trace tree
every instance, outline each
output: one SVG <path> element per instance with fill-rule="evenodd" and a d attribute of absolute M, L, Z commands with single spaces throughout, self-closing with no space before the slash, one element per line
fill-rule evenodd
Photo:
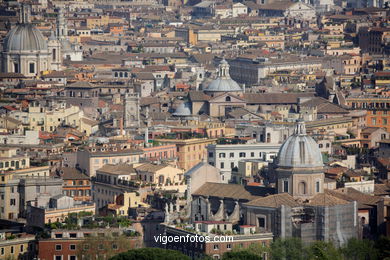
<path fill-rule="evenodd" d="M 262 258 L 254 253 L 247 250 L 238 250 L 240 251 L 235 251 L 227 252 L 223 254 L 222 260 L 261 260 Z"/>
<path fill-rule="evenodd" d="M 390 257 L 390 238 L 388 237 L 382 236 L 376 241 L 375 246 L 375 247 L 378 251 L 379 260 L 380 259 L 389 259 Z"/>
<path fill-rule="evenodd" d="M 228 252 L 227 252 L 223 255 L 222 259 L 230 259 L 228 260 L 236 259 L 234 260 L 243 259 L 248 260 L 255 259 L 259 259 L 261 260 L 264 254 L 269 252 L 269 248 L 268 247 L 257 244 L 252 244 L 248 246 L 250 247 L 244 249 L 239 247 L 234 247 L 232 251 Z"/>
<path fill-rule="evenodd" d="M 342 260 L 342 255 L 340 251 L 336 248 L 334 246 L 331 242 L 317 241 L 316 241 L 309 246 L 307 250 L 308 255 L 308 259 L 330 260 Z"/>
<path fill-rule="evenodd" d="M 274 260 L 303 260 L 307 259 L 307 255 L 306 250 L 301 240 L 297 238 L 288 238 L 286 239 L 278 239 L 273 242 L 272 243 L 270 249 L 271 259 Z"/>
<path fill-rule="evenodd" d="M 341 251 L 345 257 L 345 259 L 356 260 L 365 260 L 367 259 L 374 260 L 378 259 L 378 250 L 374 247 L 375 245 L 373 241 L 367 240 L 359 240 L 355 238 L 352 238 L 341 249 Z"/>
<path fill-rule="evenodd" d="M 173 250 L 169 250 L 158 248 L 140 248 L 142 249 L 137 249 L 126 251 L 128 252 L 121 253 L 109 259 L 112 260 L 189 260 L 191 259 L 187 256 L 178 251 Z"/>

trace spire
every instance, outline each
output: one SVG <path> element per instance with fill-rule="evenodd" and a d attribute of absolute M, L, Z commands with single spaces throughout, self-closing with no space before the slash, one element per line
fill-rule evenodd
<path fill-rule="evenodd" d="M 303 119 L 299 119 L 297 122 L 296 126 L 295 127 L 294 134 L 297 135 L 306 135 L 306 130 L 305 123 Z"/>

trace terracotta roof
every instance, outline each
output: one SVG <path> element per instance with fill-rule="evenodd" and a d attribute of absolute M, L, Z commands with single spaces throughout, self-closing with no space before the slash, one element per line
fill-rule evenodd
<path fill-rule="evenodd" d="M 378 158 L 377 159 L 378 163 L 380 163 L 380 164 L 388 169 L 390 169 L 390 158 L 380 157 Z"/>
<path fill-rule="evenodd" d="M 169 167 L 168 165 L 164 164 L 158 164 L 147 163 L 140 165 L 136 167 L 137 172 L 138 171 L 151 172 L 155 172 L 167 167 Z"/>
<path fill-rule="evenodd" d="M 310 202 L 306 205 L 315 206 L 331 206 L 340 205 L 349 204 L 349 201 L 342 199 L 327 193 L 321 193 L 316 195 L 309 201 Z"/>
<path fill-rule="evenodd" d="M 194 192 L 193 195 L 197 196 L 203 196 L 220 197 L 237 199 L 246 200 L 252 200 L 257 198 L 256 190 L 260 191 L 260 187 L 251 187 L 255 189 L 247 189 L 250 187 L 245 187 L 241 185 L 236 184 L 232 184 L 216 183 L 207 182 L 202 185 L 199 189 Z"/>
<path fill-rule="evenodd" d="M 295 207 L 300 206 L 300 202 L 299 204 L 290 194 L 286 193 L 280 193 L 282 194 L 277 194 L 259 198 L 251 201 L 251 202 L 244 204 L 250 206 L 268 207 L 273 208 L 277 208 L 283 205 L 291 207 Z"/>
<path fill-rule="evenodd" d="M 320 113 L 326 114 L 330 113 L 343 114 L 347 114 L 348 112 L 346 109 L 342 108 L 339 106 L 330 102 L 323 98 L 317 97 L 315 97 L 301 104 L 302 106 L 317 107 L 317 113 L 322 114 Z"/>
<path fill-rule="evenodd" d="M 194 102 L 201 101 L 206 101 L 210 100 L 210 96 L 207 95 L 200 91 L 191 91 L 193 92 L 189 92 L 189 99 Z"/>
<path fill-rule="evenodd" d="M 367 128 L 363 128 L 361 132 L 363 134 L 371 134 L 380 129 L 382 128 L 376 127 L 365 127 Z"/>
<path fill-rule="evenodd" d="M 248 102 L 246 103 L 263 104 L 297 104 L 298 102 L 298 98 L 301 97 L 313 97 L 315 93 L 249 93 L 245 94 L 244 95 L 244 99 Z"/>
<path fill-rule="evenodd" d="M 59 171 L 63 180 L 89 180 L 89 177 L 77 169 L 72 167 L 62 167 L 64 168 L 60 168 Z"/>
<path fill-rule="evenodd" d="M 378 196 L 374 196 L 366 194 L 363 193 L 353 188 L 340 188 L 342 189 L 330 190 L 325 190 L 325 193 L 333 196 L 343 200 L 352 201 L 357 201 L 359 205 L 359 207 L 363 207 L 366 205 L 376 205 L 381 198 Z"/>
<path fill-rule="evenodd" d="M 140 101 L 140 105 L 143 106 L 149 105 L 151 104 L 155 104 L 159 103 L 159 99 L 156 97 L 142 97 Z"/>
<path fill-rule="evenodd" d="M 107 164 L 102 167 L 103 168 L 98 169 L 99 172 L 110 173 L 108 174 L 124 175 L 136 174 L 134 167 L 132 165 L 124 164 L 119 164 L 115 165 L 111 164 Z"/>
<path fill-rule="evenodd" d="M 374 194 L 380 196 L 386 195 L 390 195 L 390 188 L 389 184 L 375 184 L 374 189 Z"/>
<path fill-rule="evenodd" d="M 92 83 L 85 81 L 78 81 L 76 82 L 66 86 L 66 88 L 94 88 L 97 87 L 92 84 Z"/>

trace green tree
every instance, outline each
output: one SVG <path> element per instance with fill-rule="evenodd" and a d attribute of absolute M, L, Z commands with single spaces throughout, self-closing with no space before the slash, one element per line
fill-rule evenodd
<path fill-rule="evenodd" d="M 285 239 L 278 239 L 271 243 L 270 251 L 271 257 L 272 260 L 306 260 L 307 258 L 307 253 L 305 248 L 301 240 L 297 238 L 289 238 Z"/>
<path fill-rule="evenodd" d="M 189 260 L 191 259 L 187 256 L 178 251 L 173 250 L 169 250 L 158 248 L 143 248 L 139 249 L 135 249 L 127 251 L 128 252 L 121 253 L 109 259 L 112 260 Z"/>
<path fill-rule="evenodd" d="M 390 238 L 388 237 L 382 236 L 376 241 L 375 246 L 375 247 L 378 251 L 379 260 L 380 259 L 384 259 L 389 260 L 390 258 Z"/>
<path fill-rule="evenodd" d="M 355 238 L 351 238 L 341 249 L 341 251 L 346 259 L 351 260 L 374 260 L 378 259 L 378 251 L 375 247 L 375 243 L 373 241 L 367 240 L 360 240 Z"/>
<path fill-rule="evenodd" d="M 240 251 L 235 251 L 227 252 L 223 254 L 222 260 L 261 260 L 262 258 L 263 257 L 259 256 L 256 254 L 247 250 L 238 250 Z"/>
<path fill-rule="evenodd" d="M 342 254 L 331 242 L 317 241 L 313 243 L 307 248 L 308 259 L 331 260 L 342 260 Z"/>

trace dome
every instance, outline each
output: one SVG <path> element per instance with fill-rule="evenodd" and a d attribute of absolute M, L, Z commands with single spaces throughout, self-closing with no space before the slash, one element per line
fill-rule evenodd
<path fill-rule="evenodd" d="M 299 121 L 297 124 L 293 134 L 284 142 L 280 149 L 278 154 L 277 165 L 278 167 L 287 168 L 310 168 L 323 167 L 322 155 L 317 143 L 314 139 L 306 134 L 305 125 L 303 121 Z"/>
<path fill-rule="evenodd" d="M 241 88 L 236 81 L 232 80 L 229 73 L 229 67 L 230 67 L 228 63 L 224 58 L 220 63 L 219 65 L 219 69 L 218 76 L 215 80 L 213 80 L 205 90 L 205 91 L 210 92 L 241 92 L 242 90 Z"/>
<path fill-rule="evenodd" d="M 8 52 L 9 51 L 40 51 L 42 50 L 47 51 L 48 49 L 46 41 L 43 36 L 42 33 L 31 24 L 22 23 L 18 25 L 11 30 L 7 35 L 4 41 L 4 51 Z"/>
<path fill-rule="evenodd" d="M 175 111 L 172 115 L 177 116 L 189 116 L 191 115 L 191 111 L 190 106 L 188 103 L 184 102 L 182 103 L 177 107 Z"/>

